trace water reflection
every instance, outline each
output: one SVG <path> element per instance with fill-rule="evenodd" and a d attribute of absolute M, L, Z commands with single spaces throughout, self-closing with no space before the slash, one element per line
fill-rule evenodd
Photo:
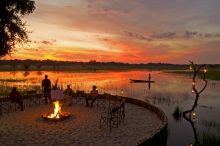
<path fill-rule="evenodd" d="M 184 119 L 188 121 L 190 124 L 192 128 L 194 135 L 194 144 L 190 144 L 190 146 L 198 146 L 199 144 L 198 136 L 195 125 L 194 125 L 196 118 L 196 113 L 197 112 L 193 111 L 189 113 L 183 113 L 183 115 Z"/>
<path fill-rule="evenodd" d="M 37 75 L 41 76 L 43 73 L 42 71 L 37 71 Z"/>
<path fill-rule="evenodd" d="M 13 71 L 11 71 L 10 74 L 13 74 L 11 75 L 15 76 L 17 72 Z"/>

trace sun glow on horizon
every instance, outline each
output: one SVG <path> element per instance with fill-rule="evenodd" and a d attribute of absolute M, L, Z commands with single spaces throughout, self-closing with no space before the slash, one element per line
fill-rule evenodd
<path fill-rule="evenodd" d="M 170 12 L 170 5 L 163 2 L 153 2 L 150 0 L 133 2 L 133 1 L 122 0 L 115 3 L 108 1 L 86 1 L 80 0 L 76 2 L 64 0 L 62 4 L 59 2 L 50 0 L 46 1 L 40 0 L 36 2 L 36 10 L 25 19 L 28 25 L 28 29 L 32 31 L 29 38 L 33 41 L 23 46 L 17 46 L 16 51 L 4 58 L 9 59 L 31 59 L 42 60 L 46 59 L 68 61 L 81 61 L 85 62 L 90 60 L 94 60 L 107 62 L 110 61 L 134 63 L 162 62 L 173 63 L 183 63 L 187 60 L 194 60 L 199 63 L 219 63 L 218 55 L 220 52 L 220 39 L 219 24 L 214 19 L 220 10 L 215 7 L 217 0 L 212 0 L 212 3 L 206 3 L 206 11 L 201 11 L 199 7 L 203 7 L 204 4 L 198 2 L 198 8 L 192 7 L 185 9 L 178 2 L 171 0 L 171 3 L 175 3 L 175 7 Z M 213 11 L 208 18 L 213 20 L 213 24 L 205 24 L 206 21 L 212 22 L 205 17 L 209 13 L 204 13 L 211 9 Z M 188 21 L 192 13 L 202 17 Z M 178 15 L 174 12 L 178 11 L 183 11 L 182 15 Z M 187 4 L 189 2 L 182 2 Z M 138 11 L 131 11 L 134 9 Z M 187 24 L 181 22 L 188 22 Z"/>

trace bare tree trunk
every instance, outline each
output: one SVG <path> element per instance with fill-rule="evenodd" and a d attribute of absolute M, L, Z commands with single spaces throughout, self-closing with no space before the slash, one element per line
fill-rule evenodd
<path fill-rule="evenodd" d="M 199 145 L 199 143 L 196 129 L 194 125 L 194 123 L 192 119 L 192 113 L 195 109 L 197 107 L 199 98 L 201 93 L 204 91 L 207 86 L 207 80 L 205 78 L 206 69 L 204 69 L 203 76 L 203 80 L 205 84 L 204 84 L 203 88 L 199 91 L 198 90 L 196 87 L 196 78 L 199 71 L 200 73 L 200 70 L 204 67 L 206 66 L 204 65 L 202 65 L 197 68 L 195 64 L 191 61 L 190 60 L 191 66 L 189 67 L 192 67 L 193 71 L 194 75 L 193 73 L 192 84 L 192 93 L 195 93 L 195 97 L 196 97 L 193 105 L 191 109 L 189 110 L 184 111 L 183 114 L 184 119 L 188 121 L 191 125 L 193 130 L 195 142 L 194 143 L 195 146 Z"/>

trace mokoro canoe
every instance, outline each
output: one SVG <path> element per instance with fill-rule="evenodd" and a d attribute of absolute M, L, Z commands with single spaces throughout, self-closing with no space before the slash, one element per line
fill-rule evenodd
<path fill-rule="evenodd" d="M 140 80 L 130 79 L 131 82 L 136 83 L 155 83 L 155 81 L 144 80 Z"/>

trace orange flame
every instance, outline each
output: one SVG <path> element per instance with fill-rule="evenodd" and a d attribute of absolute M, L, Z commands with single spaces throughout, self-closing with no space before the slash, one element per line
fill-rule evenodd
<path fill-rule="evenodd" d="M 54 106 L 54 113 L 51 113 L 49 116 L 48 114 L 48 118 L 58 118 L 56 119 L 60 118 L 61 111 L 61 107 L 59 101 L 58 100 L 53 102 Z"/>

